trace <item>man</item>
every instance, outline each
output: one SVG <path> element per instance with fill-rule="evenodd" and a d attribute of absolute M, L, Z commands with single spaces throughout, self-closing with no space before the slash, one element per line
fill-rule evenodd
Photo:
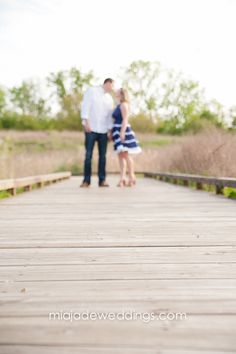
<path fill-rule="evenodd" d="M 111 78 L 107 78 L 104 82 L 102 86 L 95 87 L 91 87 L 86 91 L 82 101 L 81 110 L 82 123 L 84 127 L 85 135 L 85 147 L 86 151 L 84 165 L 84 178 L 80 187 L 85 188 L 89 187 L 91 182 L 91 175 L 92 169 L 91 169 L 93 150 L 96 141 L 98 144 L 99 159 L 98 166 L 99 187 L 110 187 L 106 181 L 106 156 L 108 137 L 111 138 L 111 132 L 113 121 L 112 122 L 113 100 L 110 94 L 112 91 L 114 82 Z"/>

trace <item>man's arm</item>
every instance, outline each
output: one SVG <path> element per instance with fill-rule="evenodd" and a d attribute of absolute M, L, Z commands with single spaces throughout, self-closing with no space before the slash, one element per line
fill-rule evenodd
<path fill-rule="evenodd" d="M 113 123 L 113 119 L 112 115 L 114 110 L 113 103 L 113 101 L 111 97 L 109 112 L 108 115 L 108 136 L 109 140 L 112 140 L 112 131 Z"/>
<path fill-rule="evenodd" d="M 81 116 L 83 127 L 84 125 L 85 132 L 91 132 L 91 129 L 89 119 L 91 103 L 91 89 L 87 89 L 87 90 L 84 95 L 81 105 Z"/>

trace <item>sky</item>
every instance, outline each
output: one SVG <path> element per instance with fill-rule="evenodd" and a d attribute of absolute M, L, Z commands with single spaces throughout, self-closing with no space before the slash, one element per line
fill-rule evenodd
<path fill-rule="evenodd" d="M 199 81 L 200 85 L 206 89 L 207 97 L 216 99 L 227 107 L 236 105 L 236 47 L 235 43 L 236 31 L 236 0 L 99 0 L 0 0 L 0 85 L 10 86 L 19 84 L 23 79 L 42 78 L 58 70 L 68 70 L 74 65 L 83 71 L 92 70 L 101 78 L 112 76 L 116 79 L 120 67 L 127 66 L 134 60 L 160 61 L 165 67 L 181 70 L 187 77 Z"/>

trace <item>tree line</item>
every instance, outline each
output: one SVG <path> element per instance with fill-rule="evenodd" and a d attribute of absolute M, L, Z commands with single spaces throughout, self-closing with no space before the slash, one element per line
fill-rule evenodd
<path fill-rule="evenodd" d="M 227 129 L 236 127 L 236 106 L 226 112 L 223 106 L 215 100 L 207 100 L 204 91 L 200 86 L 198 82 L 187 78 L 181 73 L 171 69 L 164 68 L 159 62 L 135 61 L 128 66 L 120 70 L 119 78 L 122 82 L 124 87 L 128 88 L 131 96 L 132 108 L 132 115 L 131 119 L 134 129 L 143 132 L 155 132 L 173 134 L 181 134 L 188 131 L 196 132 L 205 127 L 212 125 Z M 0 129 L 39 130 L 82 130 L 80 115 L 80 107 L 83 94 L 88 86 L 98 84 L 98 80 L 92 71 L 84 73 L 78 68 L 74 67 L 69 70 L 51 73 L 41 82 L 34 82 L 33 80 L 23 81 L 20 85 L 9 88 L 0 87 Z"/>

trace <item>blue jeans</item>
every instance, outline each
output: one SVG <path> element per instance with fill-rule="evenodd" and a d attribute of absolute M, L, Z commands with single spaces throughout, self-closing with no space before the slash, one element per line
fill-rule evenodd
<path fill-rule="evenodd" d="M 85 147 L 86 151 L 84 165 L 84 182 L 86 182 L 90 184 L 91 180 L 92 166 L 91 168 L 92 162 L 92 157 L 95 143 L 97 140 L 98 146 L 99 157 L 98 164 L 98 172 L 99 184 L 105 181 L 106 175 L 106 155 L 108 138 L 107 133 L 99 133 L 93 132 L 87 133 L 86 131 L 85 136 Z"/>

